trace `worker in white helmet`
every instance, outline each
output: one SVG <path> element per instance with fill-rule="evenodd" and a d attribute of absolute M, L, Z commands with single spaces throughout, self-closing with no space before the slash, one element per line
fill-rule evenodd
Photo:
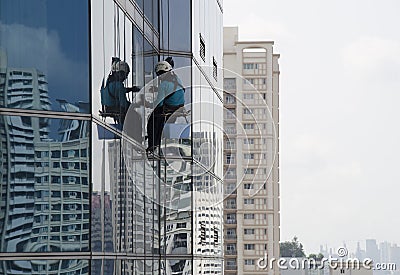
<path fill-rule="evenodd" d="M 106 81 L 106 86 L 102 85 L 101 92 L 101 102 L 103 106 L 105 113 L 118 113 L 120 117 L 120 122 L 123 124 L 125 116 L 130 104 L 126 97 L 126 93 L 133 92 L 137 92 L 141 89 L 135 86 L 127 89 L 124 85 L 124 82 L 127 78 L 129 74 L 130 70 L 129 65 L 124 61 L 119 60 L 118 58 L 114 58 L 111 68 L 111 72 Z"/>
<path fill-rule="evenodd" d="M 171 116 L 175 111 L 184 106 L 184 96 L 185 90 L 180 79 L 178 77 L 172 70 L 171 62 L 173 64 L 172 58 L 169 58 L 165 61 L 158 62 L 155 68 L 156 75 L 160 78 L 160 83 L 157 90 L 158 94 L 155 103 L 155 108 L 149 118 L 147 126 L 148 147 L 146 151 L 151 154 L 160 144 L 164 124 Z"/>

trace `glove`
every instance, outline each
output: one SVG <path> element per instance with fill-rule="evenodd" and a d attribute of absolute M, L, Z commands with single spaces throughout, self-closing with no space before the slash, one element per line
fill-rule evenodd
<path fill-rule="evenodd" d="M 130 92 L 136 93 L 140 91 L 142 89 L 140 87 L 134 86 L 130 88 L 127 88 L 127 91 Z"/>

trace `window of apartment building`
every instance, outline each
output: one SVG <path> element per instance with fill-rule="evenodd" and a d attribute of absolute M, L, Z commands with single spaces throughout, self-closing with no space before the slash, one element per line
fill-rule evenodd
<path fill-rule="evenodd" d="M 243 79 L 243 84 L 248 85 L 254 85 L 254 78 L 247 78 Z"/>
<path fill-rule="evenodd" d="M 236 178 L 236 169 L 234 168 L 230 168 L 226 170 L 225 178 L 228 179 L 232 179 Z"/>
<path fill-rule="evenodd" d="M 229 134 L 236 134 L 236 125 L 232 123 L 228 124 L 225 124 L 225 127 L 224 128 L 226 133 Z"/>
<path fill-rule="evenodd" d="M 236 78 L 224 78 L 224 90 L 229 91 L 236 91 Z"/>
<path fill-rule="evenodd" d="M 244 189 L 248 190 L 253 189 L 254 189 L 254 184 L 249 183 L 245 183 L 244 185 Z"/>
<path fill-rule="evenodd" d="M 244 215 L 244 219 L 254 219 L 255 215 L 254 213 L 245 213 Z"/>
<path fill-rule="evenodd" d="M 236 251 L 236 245 L 234 244 L 227 244 L 226 249 L 228 252 L 232 252 Z"/>
<path fill-rule="evenodd" d="M 225 163 L 227 164 L 231 164 L 235 163 L 235 156 L 232 154 L 226 154 L 225 159 Z"/>
<path fill-rule="evenodd" d="M 236 114 L 236 110 L 233 108 L 229 108 L 225 110 L 226 114 L 226 118 L 229 119 L 235 119 L 236 115 L 234 114 Z"/>
<path fill-rule="evenodd" d="M 231 238 L 236 237 L 236 229 L 230 228 L 226 231 L 228 237 Z"/>
<path fill-rule="evenodd" d="M 229 224 L 235 224 L 236 222 L 236 214 L 234 213 L 229 213 L 228 215 L 227 213 L 226 219 L 226 223 Z"/>
<path fill-rule="evenodd" d="M 236 268 L 236 259 L 227 259 L 226 261 L 226 265 L 228 268 L 229 271 L 230 269 L 231 268 Z"/>
<path fill-rule="evenodd" d="M 245 108 L 243 110 L 243 114 L 253 114 L 253 109 Z"/>
<path fill-rule="evenodd" d="M 225 149 L 235 149 L 235 140 L 231 140 L 233 139 L 229 140 L 226 140 L 225 145 Z"/>
<path fill-rule="evenodd" d="M 254 99 L 254 94 L 252 93 L 246 93 L 248 94 L 243 94 L 243 99 L 246 100 L 250 100 Z"/>
<path fill-rule="evenodd" d="M 252 63 L 243 63 L 243 69 L 253 69 L 254 68 L 254 64 Z"/>
<path fill-rule="evenodd" d="M 256 63 L 243 63 L 243 69 L 258 69 L 258 64 Z"/>
<path fill-rule="evenodd" d="M 254 129 L 254 124 L 252 123 L 244 123 L 243 125 L 244 129 L 248 130 L 249 129 Z"/>
<path fill-rule="evenodd" d="M 177 223 L 177 228 L 186 228 L 186 223 Z"/>
<path fill-rule="evenodd" d="M 244 159 L 254 159 L 254 153 L 245 153 L 244 155 Z"/>
<path fill-rule="evenodd" d="M 249 199 L 245 198 L 244 200 L 244 204 L 250 205 L 248 204 L 254 204 L 254 199 Z"/>
<path fill-rule="evenodd" d="M 262 84 L 265 85 L 267 84 L 267 79 L 266 78 L 262 78 L 261 81 Z"/>
<path fill-rule="evenodd" d="M 244 170 L 244 174 L 254 174 L 254 168 L 245 168 Z"/>
<path fill-rule="evenodd" d="M 251 235 L 255 234 L 255 229 L 244 229 L 244 234 L 247 235 Z"/>
<path fill-rule="evenodd" d="M 243 141 L 244 144 L 254 144 L 254 138 L 244 138 Z"/>
<path fill-rule="evenodd" d="M 230 199 L 226 200 L 226 208 L 229 209 L 236 209 L 236 199 Z"/>
<path fill-rule="evenodd" d="M 225 93 L 224 100 L 225 98 L 225 104 L 235 104 L 236 100 L 235 102 L 235 97 L 233 95 Z"/>
<path fill-rule="evenodd" d="M 244 244 L 244 249 L 247 250 L 254 250 L 255 248 L 255 244 Z"/>
<path fill-rule="evenodd" d="M 249 265 L 254 266 L 255 264 L 255 260 L 253 259 L 245 259 L 244 262 L 245 265 Z"/>
<path fill-rule="evenodd" d="M 236 188 L 236 184 L 232 183 L 231 183 L 227 185 L 225 191 L 226 195 L 234 193 Z"/>

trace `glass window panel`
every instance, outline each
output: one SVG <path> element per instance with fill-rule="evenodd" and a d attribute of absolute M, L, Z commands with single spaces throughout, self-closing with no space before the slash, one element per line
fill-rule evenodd
<path fill-rule="evenodd" d="M 153 0 L 153 19 L 152 21 L 154 29 L 158 32 L 159 22 L 159 0 Z"/>
<path fill-rule="evenodd" d="M 1 171 L 2 179 L 0 189 L 8 192 L 2 192 L 0 204 L 2 214 L 0 218 L 0 234 L 3 238 L 1 252 L 10 252 L 87 251 L 89 247 L 89 224 L 90 220 L 89 197 L 89 156 L 82 152 L 89 151 L 89 139 L 90 123 L 86 121 L 61 119 L 53 119 L 38 117 L 0 116 L 0 129 L 2 154 Z"/>
<path fill-rule="evenodd" d="M 183 0 L 169 0 L 168 2 L 168 12 L 169 16 L 164 22 L 163 30 L 166 30 L 168 32 L 163 34 L 163 48 L 172 51 L 182 51 L 191 52 L 191 23 L 191 12 L 190 5 L 191 1 Z M 165 4 L 161 7 L 166 8 Z M 164 8 L 164 12 L 167 11 L 167 9 Z M 167 20 L 169 22 L 165 22 Z"/>
<path fill-rule="evenodd" d="M 134 0 L 140 9 L 143 11 L 143 2 L 146 0 Z"/>
<path fill-rule="evenodd" d="M 0 261 L 0 272 L 4 274 L 76 274 L 89 275 L 89 260 L 73 259 L 51 260 L 34 259 L 32 260 L 16 260 Z M 106 274 L 112 274 L 111 272 Z"/>
<path fill-rule="evenodd" d="M 152 23 L 153 21 L 153 0 L 147 0 L 145 1 L 144 2 L 144 14 L 147 19 Z"/>
<path fill-rule="evenodd" d="M 89 109 L 64 109 L 58 100 L 64 100 L 71 103 L 80 102 L 89 103 L 89 50 L 88 1 L 72 0 L 49 1 L 43 0 L 26 1 L 20 0 L 5 0 L 0 3 L 0 64 L 0 71 L 5 74 L 0 82 L 0 106 L 3 107 L 88 113 Z M 71 20 L 70 14 L 74 14 L 74 20 Z"/>
<path fill-rule="evenodd" d="M 133 41 L 133 66 L 132 70 L 133 84 L 140 87 L 144 86 L 144 70 L 143 49 L 143 37 L 139 30 L 135 27 L 134 26 Z"/>

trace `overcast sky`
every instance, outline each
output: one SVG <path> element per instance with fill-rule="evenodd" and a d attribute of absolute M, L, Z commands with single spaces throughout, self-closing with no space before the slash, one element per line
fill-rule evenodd
<path fill-rule="evenodd" d="M 400 42 L 400 0 L 332 0 L 328 1 L 314 0 L 246 0 L 224 0 L 224 26 L 239 26 L 239 40 L 275 40 L 274 51 L 281 54 L 280 63 L 281 75 L 280 79 L 281 201 L 281 240 L 290 240 L 295 234 L 304 245 L 307 253 L 318 252 L 320 243 L 338 248 L 345 241 L 351 248 L 368 238 L 400 243 L 399 229 L 400 225 L 400 143 Z"/>

